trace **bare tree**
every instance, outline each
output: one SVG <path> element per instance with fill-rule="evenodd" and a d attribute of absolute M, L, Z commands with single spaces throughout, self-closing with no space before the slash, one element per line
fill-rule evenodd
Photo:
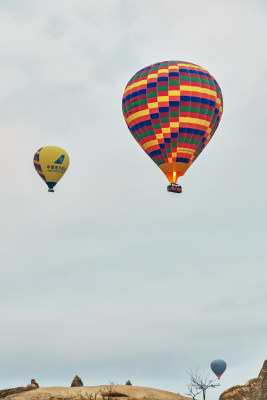
<path fill-rule="evenodd" d="M 111 383 L 103 388 L 100 388 L 97 392 L 93 394 L 88 393 L 87 391 L 83 394 L 78 391 L 74 391 L 77 395 L 77 399 L 79 397 L 83 400 L 118 400 L 123 397 L 129 397 L 117 391 L 117 385 L 112 382 L 109 382 Z M 51 397 L 50 400 L 54 400 L 54 396 L 53 399 Z"/>
<path fill-rule="evenodd" d="M 109 382 L 111 383 L 104 388 L 105 389 L 100 389 L 100 394 L 102 398 L 102 400 L 117 400 L 120 398 L 125 397 L 123 398 L 128 397 L 128 396 L 117 391 L 117 384 L 113 383 L 115 382 Z"/>
<path fill-rule="evenodd" d="M 192 399 L 196 399 L 196 395 L 197 396 L 202 393 L 203 399 L 204 400 L 206 399 L 206 392 L 208 388 L 214 388 L 221 385 L 218 383 L 214 383 L 218 380 L 216 379 L 210 379 L 210 377 L 209 373 L 204 373 L 204 375 L 200 374 L 198 368 L 196 371 L 192 371 L 188 372 L 188 374 L 190 378 L 190 382 L 187 387 L 188 391 L 187 395 L 191 397 Z"/>

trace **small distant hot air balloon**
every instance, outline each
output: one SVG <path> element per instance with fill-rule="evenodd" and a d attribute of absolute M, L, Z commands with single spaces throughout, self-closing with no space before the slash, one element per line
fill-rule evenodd
<path fill-rule="evenodd" d="M 218 84 L 208 71 L 198 65 L 181 61 L 167 61 L 156 63 L 144 68 L 135 74 L 127 84 L 123 96 L 122 105 L 124 117 L 128 127 L 135 139 L 152 160 L 158 165 L 169 181 L 168 191 L 182 192 L 181 186 L 176 184 L 178 177 L 182 177 L 206 146 L 215 132 L 222 116 L 223 102 L 221 90 Z"/>
<path fill-rule="evenodd" d="M 227 366 L 225 361 L 223 360 L 218 359 L 213 361 L 212 360 L 211 367 L 210 365 L 212 371 L 213 371 L 218 378 L 219 379 L 226 369 Z"/>
<path fill-rule="evenodd" d="M 35 153 L 33 161 L 34 162 L 34 166 L 37 172 L 47 185 L 49 189 L 47 190 L 50 192 L 54 192 L 54 187 L 57 183 L 62 177 L 65 173 L 68 168 L 69 164 L 69 157 L 66 151 L 60 147 L 54 146 L 46 146 L 41 148 Z"/>

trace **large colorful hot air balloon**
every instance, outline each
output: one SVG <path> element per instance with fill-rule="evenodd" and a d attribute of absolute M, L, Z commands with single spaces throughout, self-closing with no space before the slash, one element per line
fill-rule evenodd
<path fill-rule="evenodd" d="M 218 359 L 213 361 L 212 360 L 211 366 L 210 366 L 212 370 L 218 378 L 219 379 L 226 369 L 226 362 L 223 360 Z"/>
<path fill-rule="evenodd" d="M 33 161 L 34 162 L 34 166 L 37 172 L 47 185 L 49 189 L 47 190 L 50 192 L 54 192 L 54 187 L 57 183 L 62 177 L 68 168 L 69 164 L 69 157 L 66 151 L 60 147 L 54 146 L 46 146 L 41 148 L 35 153 Z"/>
<path fill-rule="evenodd" d="M 176 185 L 177 179 L 185 173 L 206 146 L 215 132 L 222 116 L 223 102 L 221 90 L 217 82 L 204 68 L 191 63 L 180 61 L 167 61 L 150 65 L 136 73 L 128 83 L 124 91 L 122 104 L 124 117 L 129 129 L 133 136 L 143 149 L 158 166 L 166 176 L 170 183 L 167 190 L 181 192 L 181 186 Z"/>

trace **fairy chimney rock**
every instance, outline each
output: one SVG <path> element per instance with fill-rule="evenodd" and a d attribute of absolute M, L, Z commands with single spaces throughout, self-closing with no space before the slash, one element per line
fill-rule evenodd
<path fill-rule="evenodd" d="M 80 377 L 76 375 L 73 380 L 71 384 L 71 387 L 78 387 L 83 386 L 83 383 Z"/>
<path fill-rule="evenodd" d="M 233 387 L 227 390 L 221 394 L 219 400 L 267 400 L 267 359 L 265 361 L 262 368 L 257 378 L 252 379 L 247 382 L 243 385 Z"/>

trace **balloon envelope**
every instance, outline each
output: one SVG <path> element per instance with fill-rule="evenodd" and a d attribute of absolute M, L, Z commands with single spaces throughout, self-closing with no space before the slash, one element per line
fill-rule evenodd
<path fill-rule="evenodd" d="M 60 147 L 54 146 L 46 146 L 41 148 L 35 153 L 33 161 L 34 162 L 34 166 L 37 172 L 47 185 L 49 190 L 53 190 L 53 188 L 62 177 L 65 173 L 68 168 L 69 164 L 69 157 L 66 151 Z"/>
<path fill-rule="evenodd" d="M 221 90 L 215 79 L 204 68 L 191 63 L 179 61 L 167 61 L 154 64 L 144 68 L 135 74 L 128 83 L 124 91 L 122 105 L 124 117 L 128 127 L 136 141 L 163 172 L 171 183 L 176 183 L 179 176 L 183 175 L 206 146 L 215 132 L 222 116 L 223 102 Z"/>
<path fill-rule="evenodd" d="M 212 370 L 219 379 L 223 373 L 226 369 L 226 362 L 223 360 L 218 359 L 213 361 L 212 360 L 211 367 Z"/>

